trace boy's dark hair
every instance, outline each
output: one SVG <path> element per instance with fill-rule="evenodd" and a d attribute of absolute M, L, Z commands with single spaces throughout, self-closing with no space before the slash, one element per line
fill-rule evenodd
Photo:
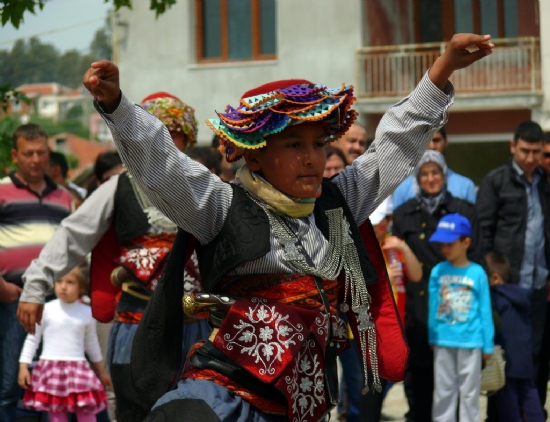
<path fill-rule="evenodd" d="M 12 139 L 12 145 L 13 149 L 17 150 L 17 140 L 21 137 L 27 140 L 32 140 L 40 138 L 45 138 L 47 141 L 47 135 L 45 131 L 38 125 L 33 123 L 29 123 L 27 124 L 21 125 L 17 127 L 13 134 Z"/>
<path fill-rule="evenodd" d="M 527 120 L 520 123 L 517 127 L 514 134 L 514 143 L 517 143 L 520 138 L 524 141 L 531 143 L 538 143 L 543 141 L 544 137 L 543 132 L 539 124 L 531 120 Z"/>
<path fill-rule="evenodd" d="M 103 183 L 103 174 L 108 171 L 117 166 L 123 164 L 117 151 L 106 151 L 98 155 L 94 167 L 94 174 L 97 180 L 101 183 Z"/>
<path fill-rule="evenodd" d="M 344 164 L 345 167 L 349 164 L 344 154 L 340 149 L 336 147 L 331 145 L 327 145 L 325 148 L 327 161 L 332 155 L 337 155 L 342 161 Z"/>
<path fill-rule="evenodd" d="M 465 235 L 460 235 L 459 239 L 461 242 L 467 239 L 471 238 L 471 236 Z"/>
<path fill-rule="evenodd" d="M 445 139 L 447 139 L 447 135 L 446 126 L 442 126 L 438 131 L 442 136 Z"/>
<path fill-rule="evenodd" d="M 510 276 L 510 264 L 508 258 L 504 255 L 500 253 L 492 252 L 486 256 L 487 267 L 487 271 L 489 275 L 495 273 L 499 275 L 502 279 L 504 283 L 508 283 Z"/>
<path fill-rule="evenodd" d="M 543 139 L 545 144 L 550 144 L 550 131 L 546 131 L 545 133 L 544 131 L 544 137 Z"/>
<path fill-rule="evenodd" d="M 186 152 L 188 157 L 202 164 L 210 170 L 214 169 L 216 175 L 220 176 L 221 170 L 221 163 L 222 157 L 221 153 L 209 147 L 195 147 Z"/>
<path fill-rule="evenodd" d="M 49 160 L 50 166 L 59 166 L 61 170 L 62 178 L 66 179 L 68 172 L 68 163 L 66 158 L 64 154 L 55 151 L 51 151 L 49 156 Z"/>

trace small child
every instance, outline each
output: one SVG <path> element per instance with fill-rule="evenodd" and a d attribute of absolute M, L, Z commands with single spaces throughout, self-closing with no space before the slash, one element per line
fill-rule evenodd
<path fill-rule="evenodd" d="M 533 380 L 533 367 L 531 355 L 532 345 L 531 331 L 532 332 L 530 291 L 518 285 L 509 284 L 510 264 L 506 256 L 498 253 L 489 253 L 486 258 L 493 306 L 500 320 L 501 331 L 495 335 L 495 342 L 501 345 L 505 351 L 506 363 L 505 367 L 506 377 L 506 385 L 490 398 L 488 422 L 502 421 L 522 421 L 537 422 L 545 420 L 537 389 Z"/>
<path fill-rule="evenodd" d="M 55 282 L 54 290 L 58 299 L 45 304 L 41 325 L 36 325 L 35 335 L 28 334 L 20 358 L 19 383 L 26 390 L 23 400 L 25 407 L 35 410 L 48 412 L 51 422 L 67 422 L 67 412 L 75 413 L 79 422 L 97 421 L 95 415 L 107 407 L 107 397 L 102 385 L 111 386 L 111 381 L 103 363 L 97 335 L 95 321 L 92 317 L 90 307 L 80 302 L 79 298 L 86 292 L 86 278 L 82 268 L 78 266 Z M 42 336 L 44 341 L 40 359 L 30 375 L 28 368 L 39 346 Z M 86 361 L 85 350 L 99 375 L 97 377 Z"/>
<path fill-rule="evenodd" d="M 405 325 L 405 303 L 406 299 L 405 288 L 405 281 L 416 282 L 422 281 L 422 266 L 415 255 L 407 244 L 401 239 L 395 236 L 390 235 L 388 229 L 392 220 L 393 208 L 392 198 L 390 196 L 380 204 L 380 205 L 369 217 L 378 241 L 383 252 L 387 270 L 401 322 Z"/>
<path fill-rule="evenodd" d="M 441 251 L 447 260 L 435 266 L 430 274 L 429 287 L 428 322 L 429 342 L 434 348 L 434 368 L 435 384 L 432 414 L 434 422 L 440 421 L 447 422 L 456 420 L 456 405 L 460 396 L 459 417 L 461 422 L 479 422 L 479 404 L 481 360 L 488 360 L 493 352 L 493 338 L 494 332 L 488 278 L 484 270 L 480 265 L 470 262 L 467 257 L 467 250 L 471 241 L 471 225 L 468 219 L 459 214 L 449 214 L 441 219 L 430 241 L 440 243 Z"/>

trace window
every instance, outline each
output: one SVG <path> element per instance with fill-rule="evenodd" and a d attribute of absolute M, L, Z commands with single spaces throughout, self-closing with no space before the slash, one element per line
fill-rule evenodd
<path fill-rule="evenodd" d="M 275 0 L 196 0 L 197 32 L 197 57 L 199 62 L 241 61 L 274 59 L 276 55 L 276 17 Z"/>
<path fill-rule="evenodd" d="M 518 0 L 415 0 L 416 30 L 416 42 L 436 42 L 450 39 L 454 33 L 471 32 L 481 34 L 490 34 L 495 38 L 512 38 L 518 36 Z"/>

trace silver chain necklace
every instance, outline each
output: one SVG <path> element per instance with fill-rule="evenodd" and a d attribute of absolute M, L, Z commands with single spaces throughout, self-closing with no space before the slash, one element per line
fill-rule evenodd
<path fill-rule="evenodd" d="M 344 297 L 351 295 L 352 310 L 355 314 L 358 321 L 359 341 L 363 359 L 365 363 L 369 360 L 373 376 L 373 388 L 378 392 L 382 391 L 378 370 L 376 331 L 370 312 L 371 297 L 367 290 L 356 247 L 350 233 L 350 227 L 343 213 L 343 208 L 338 208 L 326 211 L 329 227 L 329 248 L 328 257 L 322 261 L 320 269 L 308 264 L 297 237 L 283 220 L 281 216 L 272 211 L 266 204 L 256 198 L 247 191 L 250 198 L 264 209 L 268 217 L 273 235 L 283 249 L 283 258 L 287 264 L 298 272 L 317 276 L 323 279 L 336 280 L 343 268 L 345 275 L 345 286 Z M 365 384 L 361 394 L 369 392 L 367 365 L 363 364 Z M 341 310 L 346 313 L 349 309 L 348 305 L 345 303 L 341 305 Z"/>

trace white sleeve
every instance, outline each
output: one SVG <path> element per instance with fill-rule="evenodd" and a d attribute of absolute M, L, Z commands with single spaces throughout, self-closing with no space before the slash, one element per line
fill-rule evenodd
<path fill-rule="evenodd" d="M 176 224 L 193 235 L 203 244 L 210 242 L 221 231 L 230 207 L 233 193 L 232 188 L 202 165 L 192 160 L 177 150 L 167 129 L 158 119 L 122 95 L 121 101 L 117 109 L 111 114 L 104 113 L 98 102 L 93 102 L 109 127 L 122 160 L 138 184 L 154 205 Z"/>
<path fill-rule="evenodd" d="M 42 320 L 42 325 L 36 324 L 35 331 L 35 335 L 27 334 L 27 336 L 22 349 L 19 361 L 20 363 L 24 363 L 31 364 L 40 344 L 41 338 L 42 338 L 43 326 L 47 317 L 45 311 Z"/>
<path fill-rule="evenodd" d="M 114 199 L 118 182 L 118 175 L 113 177 L 96 189 L 92 195 L 84 201 L 77 211 L 63 220 L 52 238 L 43 248 L 38 258 L 32 261 L 22 277 L 24 286 L 20 301 L 25 302 L 44 304 L 47 293 L 52 291 L 54 282 L 74 268 L 95 246 L 108 229 L 111 223 L 114 211 Z"/>
<path fill-rule="evenodd" d="M 454 90 L 449 81 L 443 92 L 433 84 L 426 73 L 414 91 L 407 97 L 389 109 L 384 115 L 376 131 L 375 139 L 367 151 L 333 179 L 343 194 L 357 224 L 362 224 L 383 200 L 393 193 L 400 183 L 411 174 L 425 151 L 433 135 L 447 121 L 447 109 L 453 104 Z"/>
<path fill-rule="evenodd" d="M 101 351 L 97 334 L 96 325 L 96 319 L 92 318 L 90 312 L 90 318 L 88 324 L 86 325 L 85 342 L 85 350 L 91 362 L 95 363 L 103 360 L 103 356 Z"/>

